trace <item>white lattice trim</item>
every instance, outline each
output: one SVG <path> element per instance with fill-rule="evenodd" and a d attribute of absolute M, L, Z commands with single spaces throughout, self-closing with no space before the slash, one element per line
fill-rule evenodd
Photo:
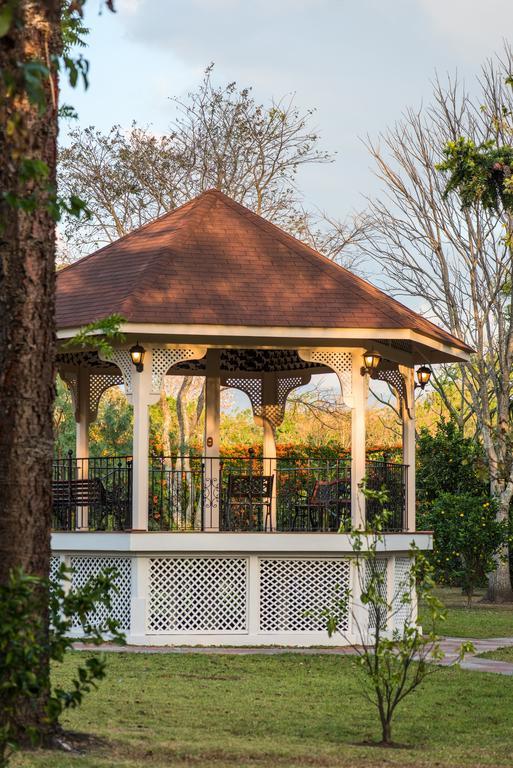
<path fill-rule="evenodd" d="M 112 357 L 110 361 L 116 365 L 117 365 L 121 372 L 125 389 L 125 394 L 129 397 L 132 393 L 132 376 L 134 368 L 129 350 L 122 350 L 118 349 L 113 352 Z"/>
<path fill-rule="evenodd" d="M 407 390 L 404 376 L 399 370 L 398 365 L 393 368 L 381 369 L 381 368 L 371 371 L 370 375 L 371 379 L 383 381 L 393 386 L 396 391 L 398 396 L 402 403 L 409 412 L 410 408 L 407 395 Z"/>
<path fill-rule="evenodd" d="M 402 632 L 406 622 L 411 622 L 413 618 L 413 597 L 411 592 L 410 575 L 411 561 L 409 557 L 395 557 L 393 605 L 394 629 Z"/>
<path fill-rule="evenodd" d="M 108 616 L 118 621 L 121 629 L 130 630 L 131 567 L 131 559 L 126 557 L 118 557 L 74 556 L 70 559 L 73 572 L 70 585 L 74 588 L 83 586 L 91 576 L 95 576 L 107 568 L 116 568 L 117 576 L 114 581 L 117 591 L 111 595 L 112 608 L 108 615 L 104 606 L 99 606 L 96 610 L 92 619 L 102 623 Z M 73 625 L 77 628 L 81 626 L 78 621 Z"/>
<path fill-rule="evenodd" d="M 325 350 L 318 350 L 300 349 L 298 352 L 299 357 L 307 362 L 318 363 L 330 368 L 337 374 L 341 388 L 342 400 L 346 406 L 352 407 L 353 403 L 352 390 L 352 360 L 353 356 L 351 351 L 345 351 L 337 350 L 333 351 Z"/>
<path fill-rule="evenodd" d="M 60 374 L 62 380 L 67 387 L 70 393 L 72 401 L 73 410 L 76 418 L 77 418 L 78 400 L 78 373 L 70 371 L 66 371 L 61 373 Z"/>
<path fill-rule="evenodd" d="M 263 377 L 228 377 L 223 379 L 223 385 L 232 388 L 238 389 L 247 395 L 251 403 L 253 414 L 256 419 L 266 419 L 275 429 L 283 422 L 288 394 L 296 388 L 307 384 L 310 380 L 310 375 L 298 375 L 296 376 L 281 376 L 274 379 L 275 390 L 272 398 L 275 402 L 264 403 Z"/>
<path fill-rule="evenodd" d="M 229 377 L 223 378 L 223 385 L 227 387 L 237 389 L 245 393 L 249 398 L 254 416 L 261 415 L 263 404 L 263 380 L 261 376 L 253 377 Z"/>
<path fill-rule="evenodd" d="M 379 605 L 377 611 L 375 605 L 368 604 L 368 625 L 369 629 L 376 629 L 377 623 L 377 614 L 379 610 L 380 618 L 381 628 L 385 630 L 388 620 L 388 612 L 387 608 L 388 600 L 387 582 L 388 574 L 388 563 L 386 558 L 377 558 L 365 561 L 365 572 L 367 585 L 373 576 L 376 580 L 375 586 L 379 589 L 379 597 L 383 602 Z"/>
<path fill-rule="evenodd" d="M 50 559 L 50 571 L 49 575 L 51 580 L 55 580 L 59 569 L 63 560 L 60 555 L 52 555 Z"/>
<path fill-rule="evenodd" d="M 89 417 L 90 421 L 95 421 L 97 417 L 100 400 L 105 391 L 114 386 L 119 386 L 124 383 L 123 376 L 115 374 L 92 374 L 89 378 Z"/>
<path fill-rule="evenodd" d="M 348 559 L 332 558 L 260 558 L 260 632 L 271 632 L 326 631 L 326 619 L 321 612 L 327 609 L 337 614 L 340 620 L 339 624 L 341 631 L 348 632 L 350 627 L 350 618 L 345 603 L 350 584 L 350 563 Z"/>
<path fill-rule="evenodd" d="M 247 632 L 248 557 L 186 557 L 159 557 L 150 559 L 147 633 L 230 633 Z"/>
<path fill-rule="evenodd" d="M 189 360 L 200 359 L 206 354 L 206 348 L 190 347 L 192 348 L 180 348 L 176 349 L 160 348 L 154 348 L 152 354 L 152 394 L 159 394 L 161 389 L 163 377 L 167 374 L 171 367 L 178 364 Z"/>

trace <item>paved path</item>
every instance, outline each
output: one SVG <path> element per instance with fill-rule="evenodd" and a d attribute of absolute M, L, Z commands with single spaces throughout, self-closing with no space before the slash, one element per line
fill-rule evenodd
<path fill-rule="evenodd" d="M 118 646 L 110 644 L 103 644 L 96 649 L 111 652 L 161 654 L 187 654 L 196 653 L 208 655 L 234 655 L 238 656 L 253 655 L 276 655 L 286 653 L 301 655 L 350 655 L 356 652 L 350 647 L 298 648 L 270 647 L 212 647 L 190 646 Z M 513 676 L 513 663 L 483 658 L 478 658 L 478 654 L 508 646 L 513 646 L 513 637 L 472 640 L 476 653 L 466 655 L 461 667 L 468 670 L 494 673 Z M 440 642 L 445 656 L 439 663 L 444 666 L 449 666 L 456 661 L 461 643 L 470 639 L 464 638 L 446 638 Z M 91 650 L 91 646 L 78 642 L 73 645 L 76 650 Z"/>

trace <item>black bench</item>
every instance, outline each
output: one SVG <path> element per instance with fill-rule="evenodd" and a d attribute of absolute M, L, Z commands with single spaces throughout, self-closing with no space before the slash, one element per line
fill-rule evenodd
<path fill-rule="evenodd" d="M 61 480 L 53 480 L 52 485 L 54 521 L 58 524 L 53 527 L 71 531 L 73 527 L 72 523 L 78 509 L 91 508 L 101 513 L 106 504 L 106 492 L 102 481 L 98 478 L 82 478 L 84 479 Z"/>

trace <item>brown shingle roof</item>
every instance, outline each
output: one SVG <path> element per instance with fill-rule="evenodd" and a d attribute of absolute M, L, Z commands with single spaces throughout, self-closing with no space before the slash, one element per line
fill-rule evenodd
<path fill-rule="evenodd" d="M 59 329 L 81 326 L 116 312 L 132 323 L 300 327 L 327 328 L 410 329 L 461 349 L 470 350 L 465 344 L 347 270 L 336 264 L 218 191 L 207 191 L 197 198 L 60 271 L 57 277 L 57 325 Z"/>

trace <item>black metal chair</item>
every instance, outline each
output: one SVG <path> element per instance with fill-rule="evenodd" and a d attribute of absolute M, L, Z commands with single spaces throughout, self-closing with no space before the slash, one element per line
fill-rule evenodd
<path fill-rule="evenodd" d="M 321 531 L 339 531 L 342 522 L 350 518 L 351 500 L 350 480 L 342 478 L 331 481 L 316 481 L 309 499 L 304 503 L 296 503 L 292 523 L 292 530 Z"/>
<path fill-rule="evenodd" d="M 272 530 L 272 520 L 271 516 L 272 494 L 274 477 L 265 475 L 241 475 L 229 474 L 224 512 L 224 530 L 238 531 L 259 530 Z"/>

